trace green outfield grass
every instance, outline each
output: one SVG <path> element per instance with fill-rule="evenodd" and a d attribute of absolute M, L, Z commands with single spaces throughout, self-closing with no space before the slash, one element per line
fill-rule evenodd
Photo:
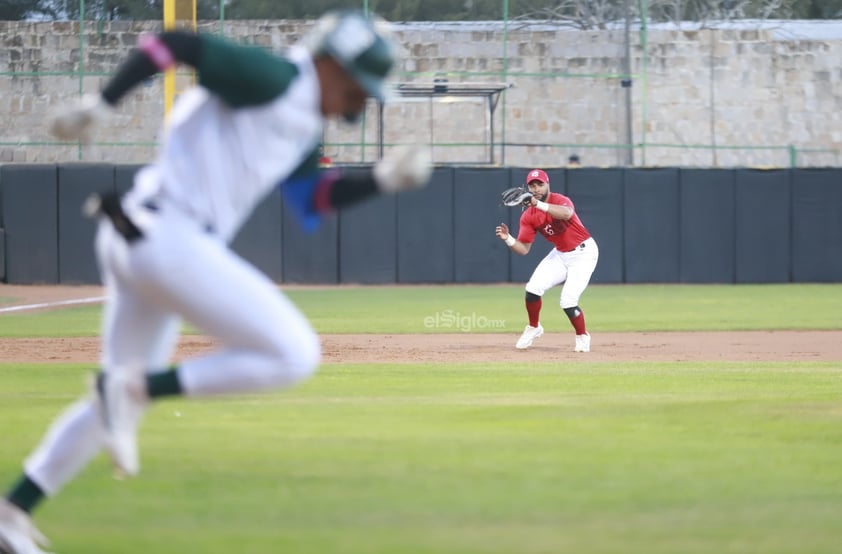
<path fill-rule="evenodd" d="M 211 401 L 172 401 L 159 404 L 149 414 L 141 437 L 144 467 L 139 479 L 115 482 L 103 457 L 39 513 L 38 520 L 61 554 L 230 553 L 559 553 L 837 553 L 842 542 L 842 410 L 839 403 L 840 366 L 828 363 L 770 364 L 587 364 L 574 361 L 561 367 L 548 364 L 519 368 L 509 364 L 429 365 L 331 365 L 303 386 L 286 393 Z M 86 369 L 75 366 L 4 366 L 0 366 L 0 416 L 4 431 L 0 476 L 10 481 L 46 423 L 80 389 Z"/>
<path fill-rule="evenodd" d="M 589 287 L 581 301 L 590 327 L 597 331 L 820 329 L 842 328 L 842 284 L 782 284 L 777 285 L 597 285 Z M 318 331 L 324 333 L 422 333 L 463 331 L 458 322 L 487 322 L 485 326 L 471 325 L 471 332 L 520 332 L 524 324 L 523 285 L 497 285 L 493 286 L 371 287 L 292 290 L 286 292 L 309 317 Z M 98 332 L 100 308 L 97 304 L 81 307 L 69 307 L 45 313 L 13 313 L 0 316 L 0 336 L 93 336 Z M 569 324 L 559 306 L 560 288 L 556 287 L 545 295 L 542 320 L 555 329 Z M 454 318 L 451 326 L 440 324 L 448 314 Z"/>
<path fill-rule="evenodd" d="M 99 457 L 65 491 L 37 512 L 37 523 L 52 538 L 58 554 L 294 553 L 303 554 L 835 554 L 842 550 L 842 362 L 595 363 L 573 356 L 556 364 L 327 364 L 313 379 L 287 392 L 196 401 L 181 399 L 163 402 L 150 411 L 141 434 L 143 471 L 136 480 L 114 481 L 105 457 Z M 582 300 L 593 332 L 684 329 L 839 329 L 842 323 L 842 285 L 692 286 L 591 286 Z M 504 332 L 518 332 L 523 325 L 522 286 L 478 287 L 376 287 L 289 291 L 321 332 L 417 333 L 459 331 L 424 325 L 424 319 L 448 311 L 505 321 Z M 0 355 L 0 490 L 19 476 L 20 465 L 58 411 L 83 392 L 90 368 L 77 365 L 3 363 Z M 98 306 L 0 316 L 0 337 L 93 335 L 98 327 Z M 545 310 L 556 306 L 557 288 L 548 297 Z M 556 309 L 556 324 L 567 323 Z"/>

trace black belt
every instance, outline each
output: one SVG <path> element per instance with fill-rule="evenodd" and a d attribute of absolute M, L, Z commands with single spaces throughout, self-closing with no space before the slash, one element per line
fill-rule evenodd
<path fill-rule="evenodd" d="M 90 217 L 107 217 L 117 232 L 130 244 L 144 237 L 143 233 L 124 211 L 121 202 L 121 195 L 109 192 L 91 195 L 85 203 L 84 210 Z M 161 210 L 160 205 L 153 199 L 148 199 L 141 203 L 141 206 L 149 211 L 157 213 Z M 202 226 L 204 231 L 210 234 L 215 234 L 215 225 L 205 222 Z"/>
<path fill-rule="evenodd" d="M 85 211 L 90 216 L 107 217 L 110 221 L 117 232 L 130 244 L 137 241 L 143 237 L 143 233 L 125 213 L 121 203 L 121 198 L 119 194 L 111 192 L 107 193 L 95 194 L 87 199 L 85 205 Z"/>
<path fill-rule="evenodd" d="M 581 243 L 572 249 L 567 251 L 563 251 L 566 253 L 572 252 L 576 250 L 583 249 L 585 248 L 586 242 L 583 242 Z"/>

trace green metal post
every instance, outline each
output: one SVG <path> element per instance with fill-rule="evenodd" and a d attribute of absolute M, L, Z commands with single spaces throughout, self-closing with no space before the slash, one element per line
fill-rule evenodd
<path fill-rule="evenodd" d="M 360 156 L 360 162 L 365 164 L 366 158 L 366 123 L 367 107 L 363 112 L 361 120 L 360 130 L 360 144 L 359 144 L 361 152 Z"/>
<path fill-rule="evenodd" d="M 365 162 L 366 154 L 365 150 L 366 146 L 366 115 L 367 109 L 363 111 L 360 128 L 360 141 L 359 145 L 361 153 L 360 162 L 363 163 Z M 368 0 L 363 0 L 363 11 L 365 14 L 369 14 L 369 9 Z M 383 151 L 383 146 L 381 143 L 379 150 Z"/>
<path fill-rule="evenodd" d="M 631 63 L 631 46 L 630 42 L 631 22 L 631 15 L 630 0 L 624 0 L 624 55 L 623 70 L 625 74 L 621 80 L 621 86 L 625 89 L 624 93 L 625 109 L 625 143 L 627 147 L 625 154 L 625 165 L 629 167 L 634 165 L 633 114 L 632 115 L 633 97 L 632 87 L 633 83 Z"/>
<path fill-rule="evenodd" d="M 641 68 L 641 115 L 642 119 L 641 132 L 641 161 L 642 165 L 646 166 L 646 145 L 647 119 L 648 115 L 647 110 L 648 81 L 647 77 L 648 63 L 648 0 L 640 0 L 641 16 L 641 47 L 642 51 Z"/>
<path fill-rule="evenodd" d="M 790 163 L 790 167 L 794 169 L 797 165 L 797 150 L 795 146 L 791 144 L 788 147 L 789 151 Z"/>
<path fill-rule="evenodd" d="M 79 85 L 78 90 L 80 97 L 84 94 L 84 59 L 85 53 L 84 28 L 85 0 L 80 0 L 79 21 L 80 58 L 79 61 Z M 81 141 L 77 143 L 77 157 L 80 162 L 83 158 L 83 153 L 82 144 Z"/>
<path fill-rule="evenodd" d="M 509 0 L 503 0 L 503 21 L 504 25 L 503 30 L 504 34 L 503 39 L 503 64 L 502 79 L 504 83 L 507 81 L 509 60 L 508 59 L 508 31 L 509 9 Z M 501 165 L 505 166 L 506 161 L 506 96 L 507 96 L 505 89 L 502 93 L 502 108 L 501 139 L 499 142 L 501 146 Z M 493 111 L 489 117 L 494 117 Z M 493 151 L 490 158 L 493 159 Z M 489 140 L 493 140 L 492 136 Z"/>
<path fill-rule="evenodd" d="M 220 25 L 220 36 L 224 36 L 225 11 L 225 0 L 220 0 L 219 3 Z"/>

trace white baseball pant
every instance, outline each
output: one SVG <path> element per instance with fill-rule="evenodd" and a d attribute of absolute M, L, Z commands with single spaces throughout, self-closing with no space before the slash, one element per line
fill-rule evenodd
<path fill-rule="evenodd" d="M 97 255 L 107 292 L 102 332 L 102 366 L 104 371 L 157 371 L 167 368 L 176 346 L 183 318 L 221 343 L 220 351 L 185 361 L 179 365 L 179 378 L 186 396 L 200 396 L 287 387 L 310 376 L 319 365 L 321 352 L 318 337 L 305 317 L 268 278 L 228 249 L 224 243 L 203 230 L 199 224 L 175 210 L 165 207 L 158 213 L 132 215 L 145 237 L 129 246 L 108 222 L 101 222 L 97 237 Z M 54 422 L 41 444 L 25 462 L 26 473 L 49 495 L 54 495 L 102 449 L 105 435 L 93 400 L 83 399 L 74 404 Z"/>
<path fill-rule="evenodd" d="M 580 298 L 587 287 L 598 260 L 599 252 L 597 244 L 593 238 L 589 238 L 571 252 L 562 252 L 554 248 L 547 254 L 534 270 L 525 288 L 527 292 L 541 296 L 548 290 L 557 285 L 564 283 L 561 291 L 560 304 L 562 309 L 578 306 Z"/>

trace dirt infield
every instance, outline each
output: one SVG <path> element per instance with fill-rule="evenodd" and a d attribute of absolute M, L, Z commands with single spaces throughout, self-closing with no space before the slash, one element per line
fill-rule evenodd
<path fill-rule="evenodd" d="M 518 334 L 502 334 L 322 335 L 324 363 L 423 363 L 508 362 L 585 361 L 592 362 L 617 361 L 842 361 L 842 331 L 671 332 L 661 333 L 593 333 L 592 352 L 580 355 L 573 352 L 573 335 L 566 329 L 562 332 L 548 332 L 527 351 L 518 351 L 513 347 Z M 0 361 L 16 363 L 31 362 L 96 363 L 99 352 L 98 338 L 32 338 L 0 339 Z M 103 294 L 100 287 L 27 287 L 0 285 L 0 297 L 15 299 L 3 304 L 3 308 L 99 297 Z M 203 336 L 186 336 L 181 339 L 177 352 L 178 359 L 211 350 L 214 342 Z"/>
<path fill-rule="evenodd" d="M 594 333 L 591 353 L 585 354 L 572 353 L 573 342 L 571 333 L 547 333 L 526 352 L 514 349 L 516 334 L 322 335 L 323 361 L 327 363 L 384 363 L 545 362 L 555 360 L 560 362 L 649 361 L 842 361 L 842 331 L 775 331 L 766 332 L 712 333 L 708 332 L 632 333 Z M 98 339 L 87 338 L 38 338 L 0 339 L 0 359 L 5 362 L 33 362 L 96 363 L 99 350 Z M 209 338 L 198 336 L 184 336 L 180 342 L 176 357 L 181 358 L 212 350 L 213 344 Z"/>

